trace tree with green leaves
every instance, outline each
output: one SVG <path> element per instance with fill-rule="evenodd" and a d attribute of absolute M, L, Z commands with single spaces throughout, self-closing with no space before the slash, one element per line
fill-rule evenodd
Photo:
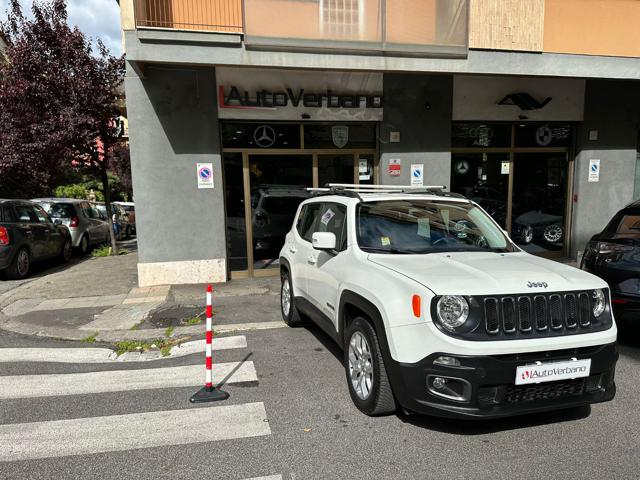
<path fill-rule="evenodd" d="M 68 24 L 66 0 L 36 0 L 33 4 L 31 17 L 24 16 L 18 0 L 11 0 L 6 20 L 2 25 L 7 41 L 6 55 L 8 61 L 0 67 L 0 197 L 26 198 L 51 194 L 69 168 L 78 168 L 93 173 L 102 183 L 108 217 L 112 217 L 107 174 L 110 155 L 117 140 L 118 129 L 113 119 L 117 114 L 114 102 L 114 93 L 124 79 L 124 57 L 114 57 L 99 39 L 95 52 L 90 40 L 79 29 Z M 112 229 L 111 237 L 112 249 L 116 254 L 115 236 Z"/>

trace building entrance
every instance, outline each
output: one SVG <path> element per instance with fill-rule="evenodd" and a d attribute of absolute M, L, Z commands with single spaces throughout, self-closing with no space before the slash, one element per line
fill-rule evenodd
<path fill-rule="evenodd" d="M 232 277 L 277 275 L 279 270 L 278 258 L 286 235 L 291 228 L 298 205 L 310 195 L 305 188 L 322 186 L 328 183 L 375 183 L 377 179 L 376 123 L 314 124 L 270 123 L 223 123 L 221 130 L 222 137 L 226 219 L 227 251 L 229 269 Z"/>
<path fill-rule="evenodd" d="M 460 193 L 477 202 L 505 229 L 519 246 L 528 252 L 548 257 L 559 257 L 566 256 L 568 249 L 571 210 L 571 182 L 572 162 L 568 156 L 572 129 L 570 124 L 506 124 L 458 123 L 453 125 L 451 181 L 451 190 Z"/>

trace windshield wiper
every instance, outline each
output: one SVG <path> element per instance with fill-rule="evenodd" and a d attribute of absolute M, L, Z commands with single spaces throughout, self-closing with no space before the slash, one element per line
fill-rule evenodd
<path fill-rule="evenodd" d="M 398 254 L 402 254 L 413 253 L 408 251 L 402 250 L 392 247 L 388 248 L 368 246 L 361 246 L 360 249 L 366 252 L 375 253 L 385 253 Z"/>

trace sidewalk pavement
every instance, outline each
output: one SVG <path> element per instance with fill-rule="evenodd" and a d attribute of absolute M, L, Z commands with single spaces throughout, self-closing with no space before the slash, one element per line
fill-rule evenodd
<path fill-rule="evenodd" d="M 41 277 L 0 294 L 0 329 L 15 333 L 73 340 L 82 340 L 114 343 L 125 340 L 154 340 L 160 338 L 184 338 L 203 334 L 204 327 L 198 320 L 203 318 L 206 285 L 137 287 L 137 253 L 115 257 L 87 258 L 62 270 Z M 244 279 L 214 286 L 214 329 L 218 334 L 243 330 L 279 327 L 283 325 L 279 309 L 279 277 Z"/>

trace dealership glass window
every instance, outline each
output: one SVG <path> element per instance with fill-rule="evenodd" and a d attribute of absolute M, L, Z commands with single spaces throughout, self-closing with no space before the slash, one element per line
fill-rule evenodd
<path fill-rule="evenodd" d="M 490 147 L 494 148 L 501 147 L 510 147 L 512 131 L 510 124 L 473 123 L 468 122 L 466 123 L 454 123 L 452 126 L 452 148 L 485 148 Z"/>
<path fill-rule="evenodd" d="M 244 148 L 267 149 L 271 148 L 286 149 L 296 149 L 301 148 L 300 137 L 300 128 L 299 124 L 278 123 L 224 123 L 221 125 L 222 143 L 224 148 Z"/>
<path fill-rule="evenodd" d="M 541 253 L 557 251 L 562 251 L 566 240 L 565 219 L 567 180 L 567 162 L 566 153 L 518 153 L 514 155 L 512 225 L 512 239 L 523 249 L 531 253 Z"/>
<path fill-rule="evenodd" d="M 312 182 L 312 155 L 260 155 L 249 155 L 249 163 L 253 252 L 253 269 L 258 270 L 278 267 L 279 252 L 284 244 L 285 237 L 291 228 L 297 208 L 302 201 L 310 196 L 306 189 Z"/>
<path fill-rule="evenodd" d="M 238 271 L 247 270 L 248 266 L 245 214 L 245 207 L 243 181 L 243 174 L 242 153 L 225 153 L 223 158 L 224 166 L 224 188 L 226 211 L 227 247 L 229 262 L 229 266 L 232 271 Z"/>
<path fill-rule="evenodd" d="M 514 146 L 520 148 L 535 147 L 533 148 L 548 147 L 568 147 L 570 143 L 571 133 L 571 124 L 564 124 L 549 123 L 545 124 L 523 124 L 515 125 L 515 141 Z"/>
<path fill-rule="evenodd" d="M 506 228 L 508 191 L 510 162 L 508 153 L 476 153 L 468 154 L 454 153 L 452 157 L 451 180 L 451 191 L 459 193 L 476 202 L 490 214 L 502 228 Z"/>
<path fill-rule="evenodd" d="M 318 186 L 323 187 L 328 183 L 354 183 L 354 154 L 336 155 L 328 154 L 326 155 L 318 155 Z"/>
<path fill-rule="evenodd" d="M 304 124 L 304 142 L 305 148 L 325 148 L 329 149 L 344 148 L 375 148 L 376 130 L 374 123 L 365 123 L 361 124 L 347 123 L 342 124 Z"/>

